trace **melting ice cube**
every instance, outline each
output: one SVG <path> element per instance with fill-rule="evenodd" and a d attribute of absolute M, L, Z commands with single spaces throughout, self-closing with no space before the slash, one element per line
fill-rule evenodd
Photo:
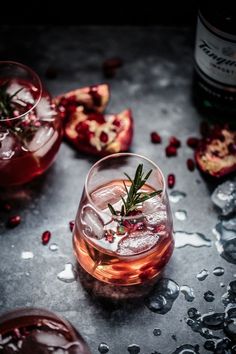
<path fill-rule="evenodd" d="M 120 201 L 122 195 L 123 197 L 126 193 L 123 186 L 119 185 L 110 185 L 108 189 L 107 185 L 106 187 L 102 187 L 95 191 L 91 194 L 91 197 L 96 206 L 101 209 L 106 209 L 108 204 L 109 203 L 113 205 Z"/>
<path fill-rule="evenodd" d="M 84 227 L 83 228 L 84 233 L 89 237 L 99 239 L 103 238 L 104 234 L 104 224 L 102 218 L 92 206 L 87 205 L 83 207 L 82 214 L 82 223 Z"/>
<path fill-rule="evenodd" d="M 118 245 L 117 253 L 121 255 L 133 255 L 141 253 L 150 249 L 158 242 L 159 238 L 158 234 L 153 234 L 147 231 L 144 232 L 142 231 L 138 232 L 135 232 L 126 237 L 122 238 Z"/>
<path fill-rule="evenodd" d="M 218 186 L 213 193 L 211 198 L 212 198 L 213 203 L 221 209 L 223 215 L 227 215 L 235 211 L 236 211 L 236 179 L 235 179 L 231 181 L 227 181 Z"/>

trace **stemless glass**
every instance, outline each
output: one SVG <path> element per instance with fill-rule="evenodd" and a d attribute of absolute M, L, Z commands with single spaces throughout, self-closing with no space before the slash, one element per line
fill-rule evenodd
<path fill-rule="evenodd" d="M 41 82 L 37 74 L 28 67 L 19 63 L 8 61 L 2 61 L 0 64 L 0 186 L 10 186 L 24 183 L 43 173 L 51 164 L 60 146 L 62 135 L 61 121 L 49 94 L 42 86 Z"/>
<path fill-rule="evenodd" d="M 35 308 L 22 308 L 5 314 L 0 317 L 0 353 L 11 353 L 36 354 L 49 353 L 54 354 L 58 353 L 77 354 L 91 354 L 86 343 L 81 336 L 68 321 L 52 312 L 43 309 Z"/>
<path fill-rule="evenodd" d="M 80 265 L 91 275 L 101 281 L 111 284 L 124 286 L 144 283 L 157 277 L 170 258 L 174 247 L 172 219 L 168 198 L 165 187 L 165 181 L 162 173 L 158 166 L 148 159 L 139 155 L 128 153 L 121 153 L 108 156 L 100 160 L 92 166 L 87 176 L 83 193 L 77 213 L 73 235 L 73 241 L 75 254 Z M 149 170 L 153 170 L 147 181 L 139 191 L 146 193 L 161 190 L 159 194 L 147 200 L 126 216 L 113 215 L 108 206 L 110 203 L 116 211 L 121 209 L 123 203 L 121 197 L 126 199 L 127 193 L 124 183 L 129 191 L 131 184 L 125 173 L 133 179 L 137 166 L 143 164 L 143 170 L 145 175 Z"/>

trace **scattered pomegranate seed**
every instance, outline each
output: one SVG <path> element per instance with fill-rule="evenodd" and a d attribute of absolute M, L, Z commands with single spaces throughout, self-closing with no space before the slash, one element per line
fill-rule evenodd
<path fill-rule="evenodd" d="M 181 145 L 181 141 L 174 136 L 171 136 L 169 140 L 169 145 L 171 146 L 175 146 L 173 147 L 179 148 Z"/>
<path fill-rule="evenodd" d="M 115 57 L 114 58 L 110 58 L 104 61 L 103 66 L 103 72 L 105 77 L 109 78 L 113 78 L 115 76 L 116 72 L 116 70 L 122 66 L 123 66 L 123 60 L 121 58 Z"/>
<path fill-rule="evenodd" d="M 21 217 L 19 215 L 15 215 L 13 216 L 12 216 L 8 219 L 7 224 L 7 225 L 9 228 L 13 228 L 17 226 L 21 223 Z"/>
<path fill-rule="evenodd" d="M 197 147 L 199 143 L 199 139 L 195 137 L 189 137 L 187 140 L 187 144 L 190 148 L 195 149 L 197 148 L 195 147 Z"/>
<path fill-rule="evenodd" d="M 188 170 L 189 168 L 189 171 L 194 171 L 195 167 L 195 161 L 194 163 L 193 159 L 189 158 L 189 160 L 188 158 L 186 162 L 187 166 Z"/>
<path fill-rule="evenodd" d="M 75 222 L 74 220 L 73 220 L 69 222 L 69 227 L 71 232 L 72 232 L 74 228 Z"/>
<path fill-rule="evenodd" d="M 152 132 L 150 135 L 151 137 L 151 141 L 153 144 L 157 144 L 161 143 L 162 140 L 160 135 L 156 132 Z"/>
<path fill-rule="evenodd" d="M 168 157 L 177 156 L 177 148 L 175 147 L 176 146 L 168 145 L 165 150 L 167 158 Z"/>
<path fill-rule="evenodd" d="M 173 188 L 175 184 L 175 175 L 173 174 L 169 174 L 167 179 L 168 185 L 169 188 Z"/>
<path fill-rule="evenodd" d="M 7 212 L 10 212 L 12 209 L 12 205 L 9 203 L 5 203 L 3 206 L 3 210 Z"/>
<path fill-rule="evenodd" d="M 43 232 L 43 233 L 41 237 L 42 239 L 42 244 L 45 245 L 47 245 L 50 240 L 51 236 L 51 232 L 50 231 L 47 231 Z"/>

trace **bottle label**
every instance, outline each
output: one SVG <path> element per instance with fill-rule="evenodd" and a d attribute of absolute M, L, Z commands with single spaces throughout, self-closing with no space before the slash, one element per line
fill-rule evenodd
<path fill-rule="evenodd" d="M 236 35 L 234 40 L 225 38 L 219 35 L 216 29 L 214 32 L 214 27 L 208 27 L 206 22 L 200 17 L 198 17 L 198 21 L 196 38 L 195 55 L 195 60 L 198 67 L 208 78 L 211 82 L 211 84 L 217 87 L 222 86 L 219 84 L 230 86 L 236 88 Z"/>

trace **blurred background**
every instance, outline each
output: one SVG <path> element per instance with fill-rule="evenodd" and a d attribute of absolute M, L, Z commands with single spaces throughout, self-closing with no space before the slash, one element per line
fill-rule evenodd
<path fill-rule="evenodd" d="M 161 1 L 155 2 L 155 9 L 153 1 L 128 2 L 123 0 L 115 1 L 89 1 L 85 2 L 81 1 L 49 1 L 42 0 L 27 2 L 25 0 L 13 3 L 9 1 L 4 1 L 4 16 L 1 16 L 1 24 L 39 24 L 80 25 L 142 25 L 187 26 L 195 25 L 197 8 L 197 0 L 181 1 Z"/>

